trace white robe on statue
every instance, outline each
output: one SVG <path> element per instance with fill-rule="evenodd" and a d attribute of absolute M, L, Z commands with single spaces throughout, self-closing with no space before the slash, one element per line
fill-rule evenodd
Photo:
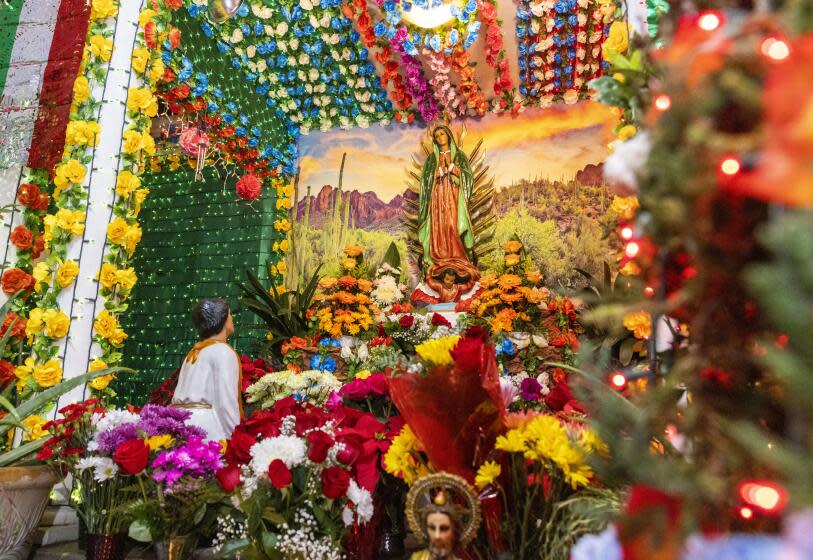
<path fill-rule="evenodd" d="M 214 341 L 209 339 L 198 343 L 186 357 L 182 366 L 172 401 L 173 406 L 190 410 L 192 415 L 188 423 L 204 428 L 210 440 L 222 440 L 229 439 L 234 428 L 240 423 L 242 414 L 241 397 L 241 363 L 235 351 L 227 343 Z"/>

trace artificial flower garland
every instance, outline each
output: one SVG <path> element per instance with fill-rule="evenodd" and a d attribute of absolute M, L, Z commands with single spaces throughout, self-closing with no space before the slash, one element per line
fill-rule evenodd
<path fill-rule="evenodd" d="M 468 107 L 478 116 L 482 116 L 487 112 L 489 107 L 483 93 L 476 80 L 474 68 L 470 63 L 470 55 L 464 48 L 456 47 L 449 56 L 449 60 L 452 67 L 458 74 L 460 81 L 460 92 L 466 99 Z"/>
<path fill-rule="evenodd" d="M 423 10 L 436 9 L 444 5 L 443 0 L 376 0 L 383 13 L 384 19 L 376 23 L 374 30 L 375 34 L 391 40 L 405 28 L 408 35 L 403 41 L 404 50 L 408 55 L 417 56 L 421 46 L 437 53 L 460 47 L 468 51 L 478 38 L 481 24 L 477 21 L 478 11 L 478 0 L 467 0 L 462 8 L 456 4 L 450 4 L 451 21 L 438 28 L 429 31 L 411 24 L 403 17 L 415 7 Z"/>
<path fill-rule="evenodd" d="M 423 74 L 421 62 L 416 56 L 410 54 L 408 34 L 406 27 L 401 26 L 392 38 L 391 43 L 394 49 L 399 52 L 406 77 L 406 85 L 423 120 L 428 123 L 433 121 L 439 113 L 439 109 L 431 92 L 427 81 Z"/>
<path fill-rule="evenodd" d="M 16 370 L 18 398 L 23 398 L 30 393 L 55 386 L 62 380 L 62 366 L 57 356 L 59 349 L 56 341 L 67 336 L 71 320 L 59 307 L 57 298 L 61 291 L 74 282 L 79 272 L 78 262 L 67 259 L 67 245 L 73 238 L 84 234 L 87 200 L 87 189 L 82 187 L 101 128 L 95 120 L 100 106 L 92 97 L 93 86 L 101 84 L 105 74 L 104 67 L 109 63 L 113 47 L 110 28 L 111 21 L 118 13 L 118 4 L 112 0 L 93 0 L 83 60 L 74 88 L 69 122 L 67 126 L 64 155 L 53 171 L 53 200 L 56 212 L 43 217 L 43 245 L 50 251 L 45 260 L 38 263 L 33 267 L 31 288 L 41 293 L 38 303 L 28 314 L 25 333 L 31 346 L 31 354 Z"/>
<path fill-rule="evenodd" d="M 427 62 L 430 69 L 434 75 L 429 82 L 439 103 L 442 105 L 443 113 L 452 118 L 464 115 L 467 109 L 466 100 L 458 91 L 456 87 L 450 81 L 449 76 L 452 69 L 449 61 L 443 54 L 424 49 L 422 52 Z"/>

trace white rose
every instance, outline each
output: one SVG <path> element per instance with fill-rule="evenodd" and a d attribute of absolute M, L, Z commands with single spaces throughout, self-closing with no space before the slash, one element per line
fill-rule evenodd
<path fill-rule="evenodd" d="M 332 128 L 332 124 L 330 120 L 321 120 L 320 123 L 320 129 L 322 132 L 326 132 Z"/>
<path fill-rule="evenodd" d="M 316 29 L 320 28 L 320 24 L 317 18 L 313 14 L 309 14 L 309 21 L 310 25 Z"/>
<path fill-rule="evenodd" d="M 299 45 L 299 41 L 297 38 L 293 38 L 289 40 L 289 42 L 290 48 L 293 50 L 297 50 Z"/>
<path fill-rule="evenodd" d="M 273 73 L 269 75 L 269 82 L 273 84 L 279 83 L 278 82 L 278 76 L 275 74 Z"/>
<path fill-rule="evenodd" d="M 583 13 L 579 13 L 577 17 L 579 25 L 582 26 L 586 25 L 587 21 L 587 15 Z"/>
<path fill-rule="evenodd" d="M 298 70 L 297 73 L 297 77 L 300 81 L 304 81 L 305 79 L 305 74 L 303 70 Z"/>
<path fill-rule="evenodd" d="M 535 19 L 531 21 L 531 31 L 533 35 L 538 35 L 540 31 L 541 27 L 541 24 L 539 19 Z"/>
<path fill-rule="evenodd" d="M 316 82 L 319 78 L 319 72 L 318 70 L 314 68 L 310 68 L 308 72 L 308 77 L 311 82 Z"/>
<path fill-rule="evenodd" d="M 265 34 L 269 36 L 272 36 L 274 33 L 274 29 L 273 27 L 269 25 L 265 25 L 264 28 Z"/>
<path fill-rule="evenodd" d="M 310 11 L 314 8 L 310 0 L 300 0 L 299 4 L 302 9 L 306 11 Z"/>
<path fill-rule="evenodd" d="M 249 45 L 251 46 L 247 47 L 246 52 L 247 57 L 252 58 L 255 56 L 256 52 L 256 47 L 253 45 Z"/>
<path fill-rule="evenodd" d="M 321 100 L 319 97 L 313 97 L 313 102 L 314 106 L 319 107 L 322 105 Z"/>
<path fill-rule="evenodd" d="M 288 24 L 285 22 L 280 22 L 276 27 L 275 31 L 277 35 L 281 36 L 286 34 L 288 30 Z"/>
<path fill-rule="evenodd" d="M 277 47 L 280 52 L 287 52 L 288 47 L 286 42 L 280 39 L 277 43 Z"/>
<path fill-rule="evenodd" d="M 288 110 L 292 111 L 296 111 L 297 109 L 297 107 L 294 101 L 292 100 L 288 102 L 287 106 Z"/>
<path fill-rule="evenodd" d="M 260 60 L 257 64 L 257 71 L 260 73 L 264 72 L 267 68 L 267 64 L 265 60 L 266 59 L 260 59 Z M 260 76 L 260 83 L 263 83 L 265 80 L 265 76 Z"/>
<path fill-rule="evenodd" d="M 233 32 L 230 38 L 230 42 L 234 44 L 239 42 L 243 40 L 243 34 L 240 28 L 236 28 Z"/>
<path fill-rule="evenodd" d="M 320 21 L 321 27 L 326 29 L 330 27 L 330 23 L 331 19 L 330 14 L 329 12 L 326 12 L 322 17 Z"/>
<path fill-rule="evenodd" d="M 583 60 L 586 56 L 586 50 L 581 48 L 577 49 L 577 57 L 579 60 Z"/>
<path fill-rule="evenodd" d="M 311 94 L 313 93 L 313 88 L 312 84 L 309 83 L 305 85 L 305 89 L 306 93 Z"/>
<path fill-rule="evenodd" d="M 364 343 L 358 348 L 357 353 L 358 359 L 362 361 L 366 360 L 369 356 L 369 351 L 366 343 Z"/>
<path fill-rule="evenodd" d="M 310 60 L 309 56 L 305 53 L 303 53 L 299 55 L 298 61 L 300 65 L 305 65 L 309 64 Z M 304 74 L 303 72 L 303 76 L 301 79 L 305 80 L 304 79 Z"/>

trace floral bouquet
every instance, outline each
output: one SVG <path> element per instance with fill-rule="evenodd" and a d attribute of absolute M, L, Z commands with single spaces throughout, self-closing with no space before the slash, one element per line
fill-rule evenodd
<path fill-rule="evenodd" d="M 201 428 L 185 424 L 191 415 L 190 411 L 148 403 L 138 414 L 129 411 L 109 410 L 99 417 L 91 416 L 92 435 L 86 445 L 86 453 L 74 467 L 81 473 L 92 467 L 94 479 L 118 476 L 125 477 L 120 488 L 135 494 L 129 502 L 116 509 L 134 521 L 130 527 L 130 535 L 144 541 L 158 541 L 205 531 L 205 523 L 208 506 L 218 503 L 222 497 L 222 493 L 213 482 L 215 473 L 223 466 L 220 443 L 205 441 L 206 434 Z M 99 490 L 89 483 L 89 493 Z M 50 448 L 47 444 L 42 453 L 48 454 Z"/>
<path fill-rule="evenodd" d="M 256 405 L 261 409 L 271 408 L 278 400 L 291 396 L 300 401 L 304 400 L 317 405 L 324 405 L 333 391 L 339 390 L 341 383 L 331 372 L 319 370 L 308 370 L 300 372 L 289 370 L 267 373 L 246 390 L 247 398 L 247 403 Z"/>
<path fill-rule="evenodd" d="M 90 534 L 114 535 L 126 531 L 128 520 L 124 507 L 130 497 L 125 490 L 133 482 L 127 472 L 122 469 L 116 460 L 113 446 L 98 447 L 98 437 L 122 424 L 135 421 L 138 417 L 129 411 L 103 408 L 98 399 L 93 398 L 80 403 L 69 405 L 60 409 L 61 418 L 47 423 L 42 427 L 50 436 L 36 458 L 54 465 L 63 472 L 72 474 L 76 485 L 70 496 L 74 506 Z"/>
<path fill-rule="evenodd" d="M 619 505 L 616 493 L 592 487 L 593 473 L 587 462 L 593 453 L 607 454 L 607 446 L 590 430 L 579 424 L 566 422 L 559 418 L 545 414 L 525 413 L 509 415 L 507 419 L 508 430 L 497 438 L 493 456 L 479 466 L 475 481 L 483 500 L 493 500 L 502 508 L 499 538 L 494 539 L 516 559 L 547 558 L 567 560 L 571 545 L 583 534 L 602 530 L 604 523 L 596 511 L 612 511 Z"/>
<path fill-rule="evenodd" d="M 406 286 L 400 282 L 401 270 L 392 266 L 385 262 L 376 270 L 376 274 L 373 282 L 373 289 L 370 295 L 377 306 L 384 314 L 389 313 L 394 305 L 398 305 L 403 303 L 406 297 Z"/>
<path fill-rule="evenodd" d="M 412 313 L 408 305 L 400 308 L 393 307 L 392 312 L 381 325 L 384 332 L 404 353 L 410 356 L 415 355 L 415 346 L 429 339 L 436 339 L 459 334 L 459 329 L 454 325 L 443 315 L 439 313 Z M 396 308 L 402 314 L 395 314 Z"/>
<path fill-rule="evenodd" d="M 230 556 L 247 554 L 254 558 L 306 558 L 337 559 L 342 557 L 341 541 L 348 527 L 368 522 L 373 514 L 372 495 L 352 476 L 354 464 L 363 456 L 363 438 L 356 433 L 339 431 L 345 418 L 331 416 L 325 409 L 297 402 L 292 396 L 279 401 L 269 410 L 257 411 L 237 427 L 228 443 L 226 454 L 228 465 L 217 474 L 219 482 L 227 492 L 233 493 L 239 511 L 221 521 L 221 531 L 215 542 L 222 556 Z"/>
<path fill-rule="evenodd" d="M 324 277 L 318 281 L 318 292 L 314 295 L 313 304 L 307 315 L 312 327 L 317 333 L 337 339 L 343 336 L 356 336 L 366 334 L 374 325 L 378 310 L 369 295 L 372 290 L 372 282 L 363 278 L 359 279 L 349 274 L 339 278 L 331 277 Z"/>

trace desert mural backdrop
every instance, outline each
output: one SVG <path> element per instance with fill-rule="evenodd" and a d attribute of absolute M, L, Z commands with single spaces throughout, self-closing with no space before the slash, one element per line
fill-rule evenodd
<path fill-rule="evenodd" d="M 605 216 L 613 194 L 602 178 L 602 167 L 617 121 L 608 108 L 591 102 L 576 105 L 526 111 L 516 116 L 492 114 L 482 119 L 450 123 L 456 135 L 466 126 L 462 147 L 468 154 L 482 138 L 488 167 L 496 188 L 496 240 L 502 242 L 517 234 L 545 275 L 547 285 L 573 287 L 582 278 L 575 268 L 596 272 L 614 253 L 606 236 L 609 218 Z M 404 263 L 407 257 L 401 220 L 407 173 L 413 157 L 423 164 L 421 145 L 428 131 L 422 126 L 404 127 L 400 125 L 309 134 L 299 141 L 301 155 L 292 251 L 287 266 L 303 270 L 308 276 L 320 262 L 325 273 L 337 273 L 340 249 L 351 242 L 365 246 L 368 262 L 378 264 L 392 241 L 399 246 Z M 480 266 L 488 269 L 500 255 L 495 253 Z"/>

